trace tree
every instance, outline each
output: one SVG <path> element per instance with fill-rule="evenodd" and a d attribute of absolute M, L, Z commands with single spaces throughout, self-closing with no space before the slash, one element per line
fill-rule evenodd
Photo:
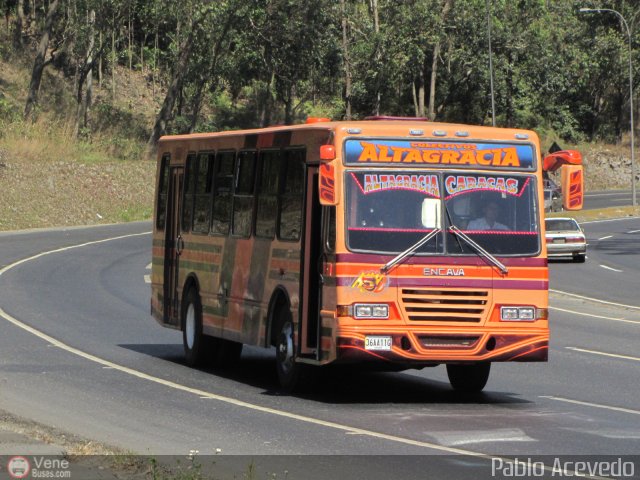
<path fill-rule="evenodd" d="M 53 51 L 47 60 L 47 54 L 58 7 L 60 0 L 52 0 L 49 6 L 37 51 L 34 61 L 24 113 L 24 118 L 31 118 L 34 108 L 38 102 L 38 94 L 44 68 L 54 59 Z"/>
<path fill-rule="evenodd" d="M 155 146 L 160 136 L 166 132 L 168 124 L 172 117 L 176 101 L 182 94 L 186 79 L 194 77 L 194 69 L 199 72 L 195 75 L 198 85 L 196 90 L 195 101 L 192 105 L 195 118 L 190 122 L 194 129 L 200 107 L 202 91 L 206 82 L 215 69 L 218 59 L 222 52 L 222 46 L 233 23 L 238 17 L 238 4 L 233 0 L 229 0 L 201 6 L 195 10 L 188 26 L 188 33 L 177 50 L 179 52 L 169 87 L 148 141 L 150 146 Z"/>
<path fill-rule="evenodd" d="M 24 0 L 17 0 L 16 11 L 16 19 L 14 29 L 14 36 L 13 38 L 14 48 L 18 51 L 22 50 L 22 41 L 23 29 L 25 21 L 24 12 Z"/>

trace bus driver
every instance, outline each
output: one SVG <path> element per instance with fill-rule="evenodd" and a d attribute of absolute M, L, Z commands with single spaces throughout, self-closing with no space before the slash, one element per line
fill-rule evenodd
<path fill-rule="evenodd" d="M 484 205 L 483 210 L 484 216 L 470 221 L 467 226 L 467 230 L 475 230 L 479 231 L 486 230 L 497 230 L 504 231 L 509 230 L 507 226 L 498 222 L 497 221 L 499 210 L 498 204 L 494 201 L 491 201 Z"/>

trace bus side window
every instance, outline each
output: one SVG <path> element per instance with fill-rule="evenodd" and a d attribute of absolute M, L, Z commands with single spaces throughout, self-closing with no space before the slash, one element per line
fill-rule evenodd
<path fill-rule="evenodd" d="M 250 237 L 253 217 L 256 153 L 255 151 L 243 151 L 238 153 L 236 173 L 236 181 L 233 200 L 233 212 L 232 233 L 237 236 Z"/>
<path fill-rule="evenodd" d="M 195 153 L 191 153 L 187 155 L 184 184 L 184 191 L 182 215 L 182 232 L 188 232 L 191 230 L 193 215 L 194 199 L 196 178 L 197 176 L 197 158 Z"/>
<path fill-rule="evenodd" d="M 159 182 L 158 189 L 157 216 L 156 214 L 156 227 L 158 231 L 163 231 L 165 227 L 166 217 L 167 200 L 168 192 L 169 174 L 170 154 L 164 154 L 161 161 Z"/>
<path fill-rule="evenodd" d="M 276 229 L 276 225 L 278 206 L 278 196 L 281 179 L 282 163 L 280 150 L 268 150 L 260 152 L 260 175 L 257 196 L 257 205 L 255 230 L 256 236 L 266 238 L 273 239 Z"/>
<path fill-rule="evenodd" d="M 228 235 L 229 231 L 231 215 L 232 195 L 232 190 L 234 174 L 235 152 L 231 151 L 217 153 L 215 165 L 214 186 L 211 233 L 221 235 Z"/>
<path fill-rule="evenodd" d="M 280 201 L 278 237 L 283 240 L 298 241 L 300 237 L 302 226 L 302 214 L 304 190 L 305 170 L 305 150 L 285 150 L 285 167 L 284 182 Z"/>
<path fill-rule="evenodd" d="M 196 177 L 193 227 L 193 231 L 200 233 L 208 233 L 210 220 L 212 176 L 213 165 L 214 157 L 214 153 L 199 153 L 198 158 L 197 179 Z"/>

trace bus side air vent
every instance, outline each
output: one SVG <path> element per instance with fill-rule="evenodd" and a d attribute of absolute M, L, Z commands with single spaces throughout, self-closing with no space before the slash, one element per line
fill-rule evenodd
<path fill-rule="evenodd" d="M 434 322 L 477 323 L 481 322 L 485 315 L 488 307 L 488 291 L 484 290 L 469 291 L 463 290 L 413 289 L 402 289 L 401 306 L 407 318 L 412 321 Z"/>

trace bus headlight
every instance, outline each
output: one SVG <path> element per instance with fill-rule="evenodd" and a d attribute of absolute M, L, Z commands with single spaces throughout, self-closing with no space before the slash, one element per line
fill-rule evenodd
<path fill-rule="evenodd" d="M 503 306 L 500 310 L 500 314 L 501 321 L 536 321 L 536 309 L 532 307 Z"/>
<path fill-rule="evenodd" d="M 384 304 L 354 304 L 354 317 L 358 319 L 365 318 L 377 318 L 384 319 L 388 318 L 389 314 L 389 309 L 388 305 Z"/>

